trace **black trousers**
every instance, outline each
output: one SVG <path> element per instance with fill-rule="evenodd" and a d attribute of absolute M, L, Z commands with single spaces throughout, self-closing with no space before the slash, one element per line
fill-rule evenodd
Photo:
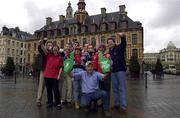
<path fill-rule="evenodd" d="M 60 100 L 59 85 L 59 80 L 50 78 L 45 78 L 45 82 L 47 91 L 48 104 L 53 104 L 53 95 L 54 93 L 55 103 L 56 104 L 60 104 Z"/>

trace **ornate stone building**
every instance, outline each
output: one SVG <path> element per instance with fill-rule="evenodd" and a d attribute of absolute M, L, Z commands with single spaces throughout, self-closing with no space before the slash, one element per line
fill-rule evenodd
<path fill-rule="evenodd" d="M 145 64 L 155 65 L 157 61 L 157 60 L 159 57 L 159 53 L 145 53 L 144 56 L 144 60 Z"/>
<path fill-rule="evenodd" d="M 126 34 L 127 38 L 127 43 L 126 56 L 128 61 L 127 62 L 129 61 L 132 55 L 136 55 L 141 63 L 143 56 L 143 42 L 144 44 L 143 37 L 143 29 L 142 24 L 138 21 L 134 21 L 128 17 L 125 7 L 125 5 L 120 5 L 119 7 L 119 11 L 108 13 L 106 12 L 106 8 L 101 8 L 101 14 L 93 15 L 90 16 L 86 10 L 86 4 L 84 0 L 78 0 L 80 1 L 77 3 L 78 7 L 73 16 L 73 10 L 70 2 L 66 10 L 66 16 L 60 15 L 59 16 L 59 20 L 57 21 L 52 21 L 52 17 L 47 17 L 46 19 L 46 23 L 43 27 L 38 30 L 37 29 L 34 33 L 35 39 L 29 40 L 28 39 L 27 44 L 32 49 L 27 52 L 28 58 L 27 56 L 28 63 L 32 63 L 34 55 L 38 52 L 33 49 L 35 43 L 37 43 L 39 39 L 44 38 L 42 37 L 47 37 L 51 40 L 54 40 L 62 49 L 66 43 L 72 43 L 76 41 L 80 42 L 81 46 L 87 43 L 91 44 L 95 47 L 97 47 L 102 43 L 106 44 L 109 37 L 111 37 L 115 39 L 117 43 L 120 43 L 120 38 L 118 37 L 118 33 L 122 32 Z"/>
<path fill-rule="evenodd" d="M 150 64 L 156 64 L 158 58 L 160 59 L 162 64 L 163 64 L 164 67 L 167 67 L 169 65 L 175 65 L 179 67 L 180 67 L 180 48 L 176 48 L 176 46 L 172 43 L 174 42 L 170 41 L 167 46 L 167 47 L 159 51 L 159 53 L 145 53 L 144 55 L 144 59 L 145 63 Z"/>
<path fill-rule="evenodd" d="M 172 43 L 174 42 L 170 41 L 167 46 L 168 47 L 161 50 L 160 51 L 159 55 L 160 55 L 161 62 L 165 65 L 170 65 L 171 64 L 180 66 L 180 48 L 176 48 L 176 46 Z"/>
<path fill-rule="evenodd" d="M 6 61 L 8 57 L 12 57 L 18 71 L 23 71 L 23 69 L 26 63 L 26 46 L 25 41 L 33 37 L 32 36 L 32 35 L 26 32 L 20 31 L 20 29 L 18 27 L 14 28 L 8 28 L 4 26 L 2 29 L 0 37 L 0 67 L 3 67 L 6 63 Z"/>

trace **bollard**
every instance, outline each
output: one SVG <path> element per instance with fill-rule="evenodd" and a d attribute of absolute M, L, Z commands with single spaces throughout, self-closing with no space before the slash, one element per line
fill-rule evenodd
<path fill-rule="evenodd" d="M 147 88 L 147 75 L 148 75 L 146 71 L 145 76 L 145 88 Z"/>
<path fill-rule="evenodd" d="M 14 82 L 16 85 L 16 72 L 15 70 L 14 77 L 15 75 Z"/>

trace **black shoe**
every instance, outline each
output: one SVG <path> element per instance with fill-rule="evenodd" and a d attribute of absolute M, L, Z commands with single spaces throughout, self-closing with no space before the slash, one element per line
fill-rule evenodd
<path fill-rule="evenodd" d="M 61 110 L 62 109 L 62 105 L 61 104 L 57 104 L 57 106 L 56 106 L 58 110 Z"/>

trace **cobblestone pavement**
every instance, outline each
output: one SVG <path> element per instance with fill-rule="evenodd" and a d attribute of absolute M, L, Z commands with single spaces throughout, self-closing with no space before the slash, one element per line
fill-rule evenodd
<path fill-rule="evenodd" d="M 112 118 L 180 118 L 180 76 L 165 75 L 165 79 L 161 80 L 156 80 L 148 79 L 148 88 L 145 90 L 144 83 L 142 80 L 135 81 L 127 80 L 127 90 L 128 106 L 128 110 L 126 115 L 119 114 L 118 112 L 112 110 Z M 0 118 L 95 118 L 93 117 L 100 118 L 105 118 L 101 110 L 99 109 L 98 113 L 92 113 L 86 114 L 81 110 L 75 110 L 72 108 L 63 107 L 62 111 L 54 108 L 50 109 L 47 109 L 45 103 L 47 99 L 43 99 L 43 106 L 40 108 L 37 107 L 35 102 L 37 90 L 37 81 L 30 79 L 17 79 L 17 84 L 14 84 L 14 80 L 0 80 Z M 45 94 L 43 98 L 46 98 Z"/>

